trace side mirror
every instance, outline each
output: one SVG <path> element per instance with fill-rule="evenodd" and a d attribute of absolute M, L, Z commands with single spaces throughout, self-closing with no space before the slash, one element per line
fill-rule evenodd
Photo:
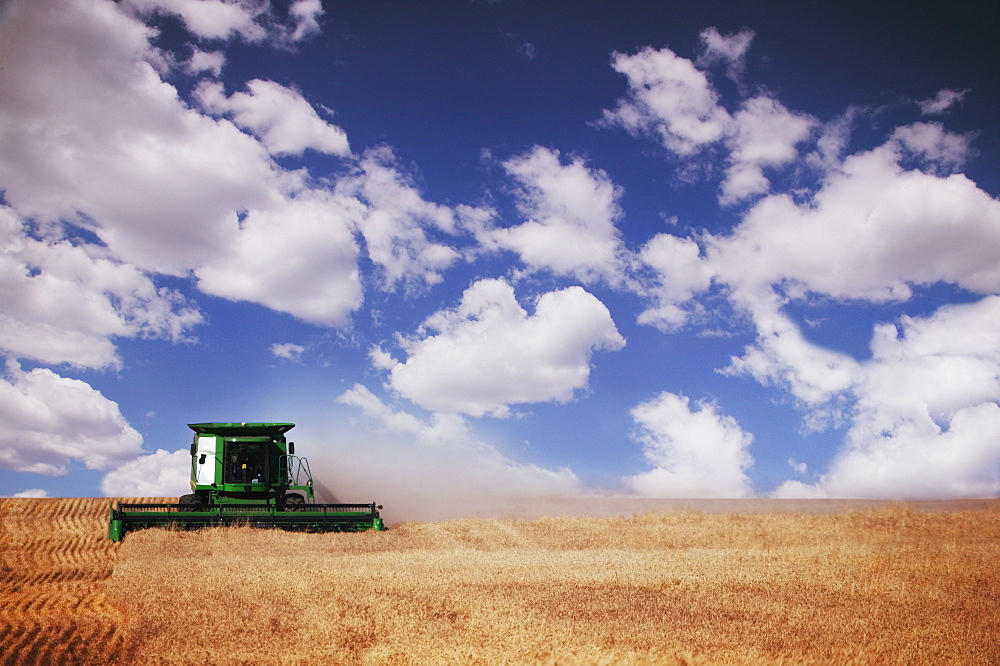
<path fill-rule="evenodd" d="M 204 453 L 202 453 L 199 459 L 199 464 L 204 464 L 206 460 L 206 454 Z"/>
<path fill-rule="evenodd" d="M 288 454 L 290 455 L 294 455 L 294 442 L 288 442 Z"/>

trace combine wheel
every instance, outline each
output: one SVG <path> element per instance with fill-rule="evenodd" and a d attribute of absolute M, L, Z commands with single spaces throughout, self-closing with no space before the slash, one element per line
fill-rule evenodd
<path fill-rule="evenodd" d="M 301 510 L 305 510 L 305 499 L 301 494 L 295 493 L 291 493 L 284 495 L 283 502 L 285 509 L 290 511 Z"/>
<path fill-rule="evenodd" d="M 188 494 L 179 497 L 179 504 L 184 505 L 192 505 L 192 509 L 196 506 L 202 506 L 203 502 L 201 497 L 196 494 Z"/>

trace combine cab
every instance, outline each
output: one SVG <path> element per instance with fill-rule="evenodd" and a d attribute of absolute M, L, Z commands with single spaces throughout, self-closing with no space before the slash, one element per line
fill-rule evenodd
<path fill-rule="evenodd" d="M 195 529 L 212 526 L 246 524 L 256 527 L 315 532 L 384 530 L 377 504 L 315 504 L 312 478 L 307 459 L 294 456 L 294 443 L 287 441 L 284 434 L 295 425 L 290 423 L 203 423 L 188 425 L 195 433 L 191 449 L 191 493 L 180 497 L 178 504 L 120 504 L 111 507 L 108 536 L 114 541 L 122 541 L 126 532 L 153 527 L 168 526 L 179 529 Z"/>

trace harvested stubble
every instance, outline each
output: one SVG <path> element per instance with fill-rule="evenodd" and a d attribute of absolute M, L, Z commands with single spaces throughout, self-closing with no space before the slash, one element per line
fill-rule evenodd
<path fill-rule="evenodd" d="M 403 523 L 384 533 L 308 535 L 233 528 L 188 533 L 152 530 L 127 535 L 106 594 L 124 618 L 129 657 L 140 663 L 378 663 L 403 664 L 600 663 L 877 663 L 881 664 L 1000 663 L 1000 575 L 997 571 L 1000 506 L 989 510 L 948 513 L 919 513 L 901 507 L 861 513 L 653 514 L 614 519 L 460 520 L 436 523 Z"/>
<path fill-rule="evenodd" d="M 104 586 L 114 567 L 117 550 L 106 537 L 109 500 L 90 498 L 56 499 L 20 499 L 0 498 L 0 664 L 102 664 L 119 662 L 125 656 L 125 644 L 120 627 L 121 613 L 105 601 Z"/>

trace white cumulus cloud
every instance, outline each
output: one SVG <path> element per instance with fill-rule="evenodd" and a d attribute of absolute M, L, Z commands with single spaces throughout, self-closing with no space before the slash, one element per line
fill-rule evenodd
<path fill-rule="evenodd" d="M 917 122 L 910 125 L 898 127 L 891 137 L 912 152 L 921 156 L 927 160 L 926 166 L 936 173 L 941 172 L 948 173 L 960 169 L 972 153 L 970 136 L 947 132 L 940 123 Z"/>
<path fill-rule="evenodd" d="M 733 126 L 727 141 L 730 151 L 730 164 L 721 187 L 721 200 L 723 204 L 732 204 L 753 195 L 766 193 L 770 188 L 770 182 L 764 174 L 763 167 L 775 167 L 790 163 L 798 157 L 796 145 L 808 138 L 811 130 L 816 124 L 815 120 L 802 114 L 792 113 L 778 101 L 768 96 L 758 96 L 745 101 L 733 118 Z"/>
<path fill-rule="evenodd" d="M 959 171 L 975 154 L 971 135 L 958 135 L 933 122 L 916 122 L 891 129 L 882 145 L 846 155 L 856 123 L 870 113 L 854 106 L 826 125 L 788 108 L 769 94 L 747 98 L 732 116 L 722 108 L 714 88 L 698 67 L 668 50 L 645 49 L 629 56 L 617 54 L 613 66 L 629 80 L 629 94 L 604 119 L 637 135 L 649 135 L 689 164 L 697 163 L 706 147 L 729 151 L 719 197 L 724 206 L 758 197 L 731 232 L 686 239 L 661 233 L 646 244 L 639 256 L 654 278 L 641 292 L 651 301 L 638 320 L 669 331 L 687 323 L 704 302 L 698 298 L 714 286 L 755 328 L 756 340 L 722 372 L 745 375 L 788 392 L 805 412 L 805 428 L 847 427 L 843 447 L 831 467 L 814 482 L 787 481 L 775 496 L 912 497 L 996 496 L 1000 491 L 996 425 L 999 375 L 994 348 L 1000 329 L 994 302 L 1000 292 L 1000 203 Z M 823 303 L 905 304 L 923 289 L 942 282 L 983 299 L 967 305 L 946 306 L 924 318 L 908 317 L 875 326 L 868 361 L 809 341 L 785 306 L 821 307 Z M 696 64 L 730 63 L 734 80 L 741 73 L 752 33 L 724 38 L 712 29 L 702 32 L 704 52 Z M 805 179 L 797 192 L 774 191 L 767 169 L 814 169 L 819 183 L 811 187 Z M 967 91 L 945 90 L 918 104 L 924 115 L 945 113 L 962 100 Z M 664 474 L 655 468 L 649 478 Z"/>
<path fill-rule="evenodd" d="M 5 295 L 0 307 L 0 350 L 13 357 L 92 368 L 120 367 L 120 361 L 113 340 L 118 337 L 159 337 L 177 341 L 183 339 L 190 329 L 201 322 L 201 314 L 175 291 L 156 287 L 151 278 L 133 266 L 114 261 L 104 249 L 92 244 L 72 243 L 68 240 L 41 240 L 26 234 L 26 226 L 11 209 L 0 206 L 0 289 Z"/>
<path fill-rule="evenodd" d="M 840 169 L 829 176 L 811 202 L 799 205 L 786 195 L 772 195 L 757 203 L 731 235 L 710 239 L 707 255 L 716 280 L 729 285 L 733 302 L 753 317 L 759 339 L 732 367 L 764 382 L 784 386 L 805 403 L 819 404 L 853 387 L 860 368 L 849 356 L 809 344 L 781 309 L 788 300 L 806 301 L 817 294 L 840 300 L 866 300 L 872 302 L 905 302 L 912 297 L 914 286 L 946 282 L 987 295 L 1000 289 L 1000 204 L 960 173 L 944 177 L 900 167 L 902 156 L 898 143 L 891 141 L 877 149 L 848 157 Z"/>
<path fill-rule="evenodd" d="M 155 33 L 112 2 L 56 2 L 41 0 L 13 5 L 0 28 L 0 90 L 0 155 L 0 183 L 7 203 L 23 217 L 51 225 L 67 221 L 96 235 L 117 258 L 145 270 L 181 275 L 212 255 L 236 220 L 236 212 L 261 205 L 289 188 L 288 177 L 278 169 L 260 143 L 227 121 L 208 118 L 186 106 L 173 86 L 163 80 L 156 67 L 162 58 L 150 42 Z"/>
<path fill-rule="evenodd" d="M 709 253 L 722 279 L 733 285 L 785 284 L 793 296 L 803 296 L 809 291 L 838 298 L 862 298 L 873 301 L 907 300 L 912 294 L 909 284 L 931 284 L 944 280 L 971 290 L 988 293 L 1000 287 L 1000 204 L 961 173 L 943 177 L 899 167 L 900 154 L 892 142 L 872 151 L 851 156 L 844 162 L 842 170 L 830 177 L 808 205 L 798 205 L 788 195 L 776 195 L 762 200 L 750 211 L 731 236 L 718 238 Z"/>
<path fill-rule="evenodd" d="M 321 0 L 294 0 L 289 9 L 289 16 L 294 18 L 295 24 L 290 36 L 291 41 L 295 42 L 320 33 L 319 19 L 324 13 Z"/>
<path fill-rule="evenodd" d="M 687 396 L 664 392 L 654 398 L 635 407 L 631 413 L 638 427 L 634 438 L 642 443 L 645 456 L 653 469 L 625 479 L 632 490 L 642 496 L 659 497 L 741 498 L 753 496 L 752 484 L 746 472 L 753 462 L 749 452 L 753 437 L 742 429 L 736 420 L 717 411 L 717 407 L 710 402 L 700 401 L 693 408 Z"/>
<path fill-rule="evenodd" d="M 123 418 L 118 405 L 82 381 L 63 377 L 43 367 L 25 371 L 15 362 L 7 361 L 6 370 L 0 378 L 0 467 L 17 471 L 54 475 L 66 474 L 72 462 L 81 462 L 89 469 L 107 469 L 135 457 L 140 451 L 142 437 Z"/>
<path fill-rule="evenodd" d="M 186 64 L 186 72 L 197 75 L 205 72 L 209 73 L 217 77 L 221 75 L 225 62 L 225 56 L 223 52 L 219 51 L 205 52 L 195 47 L 189 59 Z"/>
<path fill-rule="evenodd" d="M 727 75 L 735 81 L 739 82 L 746 65 L 746 57 L 755 34 L 753 30 L 745 29 L 731 35 L 721 35 L 716 27 L 709 27 L 701 32 L 699 36 L 703 47 L 703 52 L 698 59 L 699 64 L 708 65 L 717 62 L 724 62 L 727 66 Z"/>
<path fill-rule="evenodd" d="M 171 452 L 161 449 L 151 454 L 143 455 L 120 466 L 104 475 L 101 485 L 101 492 L 107 497 L 151 497 L 172 498 L 191 492 L 190 483 L 191 457 L 189 448 Z"/>
<path fill-rule="evenodd" d="M 365 207 L 356 226 L 364 241 L 367 255 L 381 270 L 383 287 L 388 290 L 401 285 L 408 287 L 432 285 L 442 282 L 442 273 L 460 258 L 459 252 L 449 244 L 458 232 L 456 212 L 448 207 L 425 200 L 409 175 L 400 169 L 391 150 L 383 147 L 366 151 L 354 173 L 337 182 L 336 192 L 353 197 L 364 203 Z"/>
<path fill-rule="evenodd" d="M 612 59 L 612 68 L 627 77 L 629 88 L 629 95 L 620 101 L 614 111 L 604 110 L 604 122 L 609 125 L 619 125 L 632 134 L 652 137 L 670 151 L 683 156 L 693 155 L 706 146 L 723 139 L 731 122 L 730 114 L 719 104 L 719 98 L 704 73 L 689 60 L 681 57 L 668 48 L 657 50 L 647 47 L 632 55 L 615 52 Z"/>
<path fill-rule="evenodd" d="M 831 172 L 811 202 L 799 205 L 786 196 L 769 196 L 753 207 L 731 236 L 711 239 L 708 256 L 717 280 L 730 286 L 732 301 L 752 316 L 758 338 L 728 369 L 786 389 L 811 410 L 810 427 L 823 427 L 822 413 L 850 424 L 842 453 L 815 485 L 791 481 L 778 489 L 778 496 L 822 496 L 930 498 L 991 495 L 1000 492 L 994 421 L 1000 396 L 995 341 L 1000 333 L 994 294 L 1000 291 L 1000 204 L 962 174 L 943 176 L 927 171 L 905 169 L 899 164 L 916 145 L 925 158 L 952 165 L 965 144 L 947 151 L 948 137 L 933 126 L 923 125 L 910 132 L 897 131 L 889 142 L 874 150 L 847 157 L 840 168 Z M 872 334 L 872 358 L 865 361 L 808 342 L 782 308 L 788 301 L 807 303 L 817 295 L 844 301 L 907 302 L 920 286 L 947 282 L 986 297 L 976 304 L 944 307 L 925 319 L 903 318 L 898 325 L 880 324 Z"/>
<path fill-rule="evenodd" d="M 681 158 L 691 159 L 710 146 L 723 145 L 729 154 L 725 177 L 721 185 L 720 202 L 729 205 L 769 191 L 771 184 L 763 168 L 777 168 L 798 158 L 797 145 L 808 138 L 817 121 L 806 114 L 792 112 L 772 96 L 761 94 L 743 101 L 733 115 L 721 104 L 719 95 L 700 66 L 707 67 L 718 61 L 727 62 L 730 77 L 739 80 L 754 32 L 746 31 L 725 38 L 712 27 L 701 34 L 705 50 L 697 63 L 679 56 L 668 48 L 654 50 L 648 47 L 632 55 L 615 54 L 611 67 L 628 78 L 629 91 L 613 111 L 604 111 L 604 124 L 619 125 L 634 135 L 647 135 Z"/>
<path fill-rule="evenodd" d="M 590 372 L 590 359 L 594 350 L 617 350 L 625 346 L 625 340 L 618 332 L 606 307 L 595 297 L 578 286 L 543 294 L 537 301 L 534 314 L 527 313 L 516 300 L 513 288 L 503 279 L 480 280 L 466 290 L 458 307 L 438 312 L 427 319 L 418 334 L 402 341 L 408 359 L 391 366 L 390 384 L 402 397 L 433 411 L 463 413 L 478 417 L 484 415 L 507 416 L 511 405 L 553 401 L 564 402 L 572 399 L 576 391 L 586 388 Z"/>
<path fill-rule="evenodd" d="M 300 155 L 307 149 L 329 154 L 344 156 L 351 155 L 347 136 L 343 129 L 322 119 L 310 103 L 302 97 L 301 93 L 272 81 L 254 79 L 247 83 L 247 92 L 238 92 L 226 97 L 221 83 L 205 82 L 200 85 L 195 94 L 205 110 L 214 114 L 230 116 L 236 125 L 251 132 L 260 139 L 269 152 L 274 155 Z"/>
<path fill-rule="evenodd" d="M 872 340 L 873 358 L 862 366 L 855 390 L 858 404 L 844 449 L 815 484 L 786 483 L 776 491 L 778 496 L 805 496 L 940 499 L 952 497 L 994 497 L 1000 494 L 1000 350 L 995 343 L 1000 332 L 1000 296 L 991 296 L 974 303 L 946 306 L 923 318 L 905 317 L 897 324 L 880 324 Z"/>
<path fill-rule="evenodd" d="M 28 489 L 14 494 L 10 497 L 17 498 L 44 498 L 49 497 L 47 490 L 34 488 L 35 489 Z"/>
<path fill-rule="evenodd" d="M 316 34 L 320 31 L 318 19 L 323 13 L 320 0 L 294 0 L 288 7 L 286 17 L 279 16 L 274 10 L 276 6 L 266 0 L 123 0 L 122 5 L 139 16 L 148 17 L 156 14 L 177 16 L 192 35 L 205 40 L 226 40 L 237 38 L 253 43 L 266 41 L 279 45 L 287 46 Z"/>
<path fill-rule="evenodd" d="M 696 241 L 662 233 L 655 236 L 643 246 L 639 255 L 643 264 L 654 270 L 653 284 L 644 291 L 653 303 L 638 316 L 637 321 L 642 324 L 650 324 L 668 333 L 684 325 L 689 319 L 692 297 L 710 288 L 714 271 L 701 254 L 701 249 Z"/>
<path fill-rule="evenodd" d="M 357 200 L 316 190 L 302 193 L 296 198 L 282 201 L 268 209 L 250 210 L 240 228 L 231 229 L 231 238 L 214 256 L 195 271 L 200 290 L 229 299 L 256 302 L 279 312 L 286 312 L 304 321 L 331 326 L 342 326 L 363 300 L 357 261 L 359 250 L 352 231 L 364 208 Z"/>
<path fill-rule="evenodd" d="M 505 170 L 521 184 L 519 211 L 526 221 L 515 226 L 483 229 L 478 235 L 480 242 L 487 248 L 513 250 L 531 270 L 548 270 L 558 275 L 573 276 L 585 282 L 602 279 L 612 283 L 620 282 L 622 273 L 622 242 L 615 224 L 622 214 L 618 201 L 622 193 L 603 171 L 588 168 L 580 158 L 572 159 L 569 164 L 563 164 L 557 151 L 537 146 L 526 154 L 510 159 L 503 164 Z"/>
<path fill-rule="evenodd" d="M 142 15 L 150 15 L 155 13 L 172 14 L 180 17 L 187 29 L 197 36 L 208 39 L 225 39 L 238 35 L 249 41 L 256 41 L 264 38 L 266 31 L 255 21 L 267 11 L 267 2 L 250 2 L 235 0 L 125 0 L 126 5 Z"/>

